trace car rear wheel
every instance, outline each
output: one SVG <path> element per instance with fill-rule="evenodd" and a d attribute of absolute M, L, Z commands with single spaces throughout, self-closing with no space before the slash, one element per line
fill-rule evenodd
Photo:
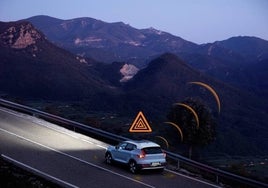
<path fill-rule="evenodd" d="M 113 161 L 111 154 L 110 153 L 106 153 L 105 158 L 105 162 L 108 164 L 112 164 L 112 159 Z"/>
<path fill-rule="evenodd" d="M 138 172 L 138 167 L 135 161 L 131 160 L 129 163 L 129 168 L 130 172 L 134 174 Z"/>

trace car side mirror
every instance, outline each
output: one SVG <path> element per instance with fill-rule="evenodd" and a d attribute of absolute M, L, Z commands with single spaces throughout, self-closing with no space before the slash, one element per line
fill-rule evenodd
<path fill-rule="evenodd" d="M 118 150 L 119 148 L 118 144 L 116 147 L 115 145 L 115 149 Z"/>

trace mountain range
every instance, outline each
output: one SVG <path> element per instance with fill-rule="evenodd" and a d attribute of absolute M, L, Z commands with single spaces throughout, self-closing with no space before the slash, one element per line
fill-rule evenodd
<path fill-rule="evenodd" d="M 96 59 L 100 61 L 110 63 L 114 61 L 126 61 L 139 64 L 141 61 L 148 60 L 149 57 L 158 55 L 167 52 L 182 52 L 186 50 L 195 48 L 197 45 L 191 42 L 184 40 L 181 38 L 152 28 L 146 29 L 136 29 L 122 22 L 108 23 L 91 18 L 79 18 L 68 20 L 62 20 L 46 16 L 36 16 L 28 19 L 33 25 L 44 33 L 48 38 L 51 41 L 57 45 L 78 54 Z"/>
<path fill-rule="evenodd" d="M 162 122 L 166 121 L 166 115 L 173 103 L 181 101 L 188 97 L 199 97 L 209 106 L 217 118 L 219 134 L 215 143 L 210 146 L 209 151 L 243 155 L 268 154 L 267 122 L 268 118 L 267 99 L 267 50 L 268 42 L 255 37 L 235 37 L 230 39 L 209 44 L 198 45 L 167 33 L 150 28 L 139 30 L 123 23 L 107 23 L 90 18 L 81 18 L 69 20 L 61 20 L 45 16 L 37 16 L 28 19 L 15 22 L 0 22 L 0 85 L 2 96 L 11 96 L 23 99 L 65 101 L 85 101 L 88 111 L 110 111 L 127 116 L 134 116 L 140 110 L 144 110 L 153 124 L 160 126 Z M 222 106 L 221 113 L 217 113 L 216 103 L 211 94 L 199 87 L 194 87 L 188 84 L 193 81 L 200 81 L 209 84 L 215 89 L 220 97 Z"/>
<path fill-rule="evenodd" d="M 267 85 L 267 81 L 263 84 L 254 84 L 259 80 L 264 81 L 262 75 L 268 74 L 265 62 L 268 58 L 268 41 L 259 38 L 244 36 L 235 37 L 222 41 L 217 41 L 213 43 L 198 45 L 166 32 L 160 31 L 153 28 L 145 29 L 137 29 L 121 22 L 113 23 L 108 23 L 91 18 L 79 18 L 68 20 L 62 20 L 46 16 L 37 16 L 26 19 L 46 35 L 49 41 L 79 56 L 92 58 L 102 62 L 111 63 L 115 61 L 124 62 L 133 64 L 139 68 L 144 68 L 151 60 L 160 55 L 167 52 L 175 54 L 194 68 L 218 79 L 222 81 L 250 91 L 255 90 L 262 96 L 267 96 L 268 92 L 268 87 L 262 87 Z M 250 69 L 256 64 L 261 73 L 256 74 Z"/>

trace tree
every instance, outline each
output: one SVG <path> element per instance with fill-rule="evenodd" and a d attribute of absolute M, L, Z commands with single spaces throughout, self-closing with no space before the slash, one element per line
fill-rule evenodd
<path fill-rule="evenodd" d="M 192 111 L 182 105 L 178 105 L 174 104 L 171 109 L 167 117 L 169 121 L 174 123 L 178 125 L 181 129 L 183 134 L 183 142 L 189 146 L 189 158 L 193 157 L 192 156 L 192 151 L 193 147 L 203 147 L 215 140 L 216 136 L 216 124 L 211 112 L 208 107 L 202 104 L 200 100 L 189 98 L 179 104 L 185 104 L 192 108 L 199 118 L 197 119 L 194 115 Z M 198 120 L 199 122 L 199 127 L 198 124 Z"/>

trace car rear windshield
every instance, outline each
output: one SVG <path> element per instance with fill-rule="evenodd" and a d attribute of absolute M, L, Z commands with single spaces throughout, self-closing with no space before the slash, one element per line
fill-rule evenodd
<path fill-rule="evenodd" d="M 148 148 L 143 148 L 143 150 L 145 153 L 146 154 L 157 154 L 162 153 L 162 151 L 160 147 L 146 147 Z"/>

